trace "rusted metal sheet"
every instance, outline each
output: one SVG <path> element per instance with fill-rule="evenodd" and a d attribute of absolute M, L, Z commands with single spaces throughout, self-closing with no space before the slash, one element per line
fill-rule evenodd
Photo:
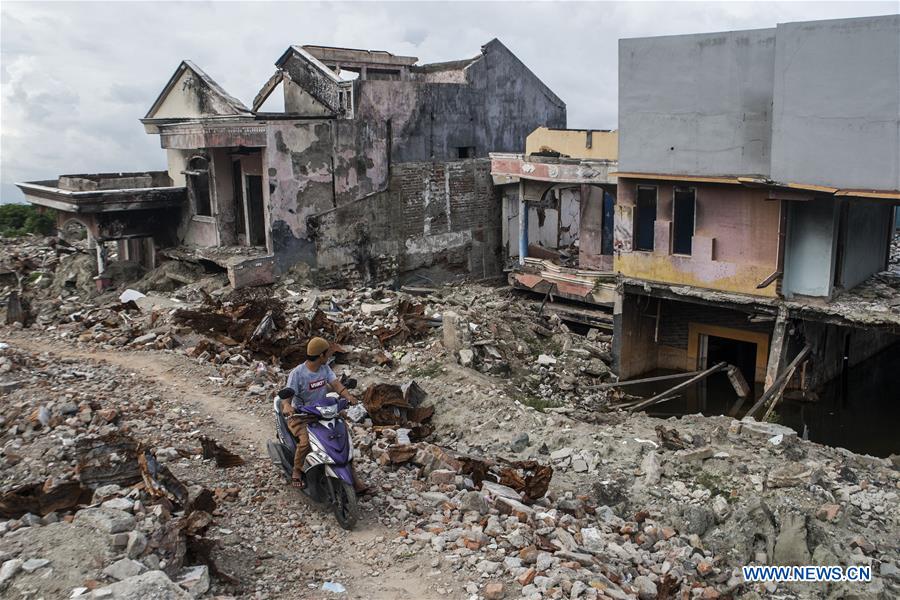
<path fill-rule="evenodd" d="M 28 513 L 43 516 L 52 512 L 68 510 L 80 505 L 89 503 L 92 495 L 92 490 L 83 486 L 80 482 L 70 481 L 56 484 L 51 478 L 43 483 L 37 483 L 20 486 L 5 493 L 0 498 L 0 517 L 10 519 L 18 518 Z"/>
<path fill-rule="evenodd" d="M 154 454 L 149 449 L 140 449 L 138 456 L 138 462 L 146 491 L 152 496 L 158 498 L 164 498 L 180 506 L 187 506 L 189 498 L 188 489 L 166 466 L 158 462 Z"/>
<path fill-rule="evenodd" d="M 412 435 L 417 439 L 421 439 L 430 434 L 433 429 L 427 422 L 431 419 L 435 407 L 420 405 L 424 399 L 424 393 L 419 386 L 413 382 L 404 388 L 391 384 L 376 384 L 369 387 L 364 393 L 362 402 L 374 425 L 381 426 L 386 425 L 412 428 Z"/>
<path fill-rule="evenodd" d="M 204 459 L 214 459 L 217 467 L 226 468 L 243 465 L 245 463 L 244 459 L 221 446 L 213 439 L 205 437 L 201 437 L 202 453 Z"/>
<path fill-rule="evenodd" d="M 400 323 L 398 327 L 394 328 L 380 327 L 375 333 L 382 347 L 394 344 L 401 344 L 412 338 L 420 337 L 429 330 L 431 326 L 430 322 L 424 315 L 425 306 L 405 299 L 398 304 L 398 316 Z"/>

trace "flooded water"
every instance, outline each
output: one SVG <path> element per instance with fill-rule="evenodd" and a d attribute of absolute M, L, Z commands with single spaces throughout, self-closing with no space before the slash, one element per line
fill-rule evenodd
<path fill-rule="evenodd" d="M 840 446 L 856 452 L 884 457 L 900 452 L 900 344 L 896 344 L 868 360 L 848 370 L 846 378 L 837 378 L 820 391 L 820 400 L 814 403 L 804 402 L 787 402 L 777 407 L 782 423 L 793 428 L 802 434 L 806 427 L 809 440 L 833 446 Z"/>
<path fill-rule="evenodd" d="M 791 427 L 810 440 L 827 445 L 844 447 L 854 452 L 884 457 L 900 452 L 900 344 L 896 344 L 848 371 L 845 377 L 835 379 L 819 392 L 819 402 L 782 401 L 777 408 L 781 424 Z M 726 376 L 720 372 L 710 377 L 705 385 L 694 385 L 682 391 L 681 396 L 650 408 L 647 413 L 661 418 L 700 413 L 709 416 L 727 414 L 738 399 Z M 684 380 L 672 380 L 622 388 L 630 394 L 647 397 L 661 392 Z M 748 398 L 742 406 L 737 418 L 742 417 L 755 401 Z M 658 370 L 643 375 L 647 377 L 674 373 L 674 371 Z M 751 393 L 755 400 L 762 392 L 762 384 L 757 384 Z"/>

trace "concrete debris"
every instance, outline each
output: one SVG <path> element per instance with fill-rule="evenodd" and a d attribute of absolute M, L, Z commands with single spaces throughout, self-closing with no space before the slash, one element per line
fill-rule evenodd
<path fill-rule="evenodd" d="M 151 598 L 156 598 L 170 600 L 191 600 L 193 597 L 175 583 L 164 573 L 158 570 L 153 570 L 146 573 L 127 578 L 111 585 L 94 589 L 90 594 L 84 597 L 89 599 L 144 600 Z"/>
<path fill-rule="evenodd" d="M 621 411 L 629 388 L 600 387 L 616 378 L 609 361 L 610 341 L 600 334 L 582 338 L 556 316 L 543 314 L 505 288 L 473 285 L 395 291 L 386 287 L 322 290 L 294 280 L 235 292 L 220 279 L 200 285 L 201 278 L 166 291 L 143 289 L 154 308 L 119 299 L 124 286 L 113 293 L 75 294 L 75 280 L 54 298 L 31 291 L 31 329 L 8 328 L 0 351 L 0 379 L 12 382 L 0 403 L 0 583 L 11 597 L 121 597 L 322 597 L 325 582 L 340 582 L 348 596 L 365 596 L 400 581 L 415 597 L 547 598 L 816 597 L 817 592 L 789 582 L 767 587 L 742 582 L 740 565 L 832 561 L 823 564 L 871 564 L 879 582 L 854 592 L 860 597 L 895 597 L 900 593 L 898 536 L 900 473 L 893 462 L 811 443 L 783 425 L 694 415 L 665 420 Z M 334 370 L 346 380 L 359 379 L 361 405 L 349 414 L 359 472 L 374 492 L 359 499 L 365 535 L 345 535 L 327 512 L 305 503 L 283 485 L 258 449 L 271 434 L 271 398 L 304 355 L 306 337 L 322 334 L 336 344 Z M 22 568 L 30 560 L 50 561 L 32 572 Z"/>

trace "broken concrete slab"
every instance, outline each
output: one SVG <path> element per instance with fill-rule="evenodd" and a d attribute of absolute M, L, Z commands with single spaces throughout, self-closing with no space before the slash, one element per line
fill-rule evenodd
<path fill-rule="evenodd" d="M 22 559 L 8 559 L 0 567 L 0 586 L 11 580 L 21 568 L 24 562 Z"/>
<path fill-rule="evenodd" d="M 49 565 L 51 562 L 50 560 L 43 558 L 31 558 L 26 560 L 21 566 L 22 570 L 27 573 L 32 573 L 37 570 Z"/>
<path fill-rule="evenodd" d="M 773 560 L 776 565 L 810 565 L 811 557 L 807 541 L 807 535 L 806 516 L 798 513 L 787 513 L 781 520 L 779 531 L 775 544 Z"/>
<path fill-rule="evenodd" d="M 801 463 L 789 463 L 774 468 L 769 473 L 767 479 L 767 485 L 769 488 L 790 487 L 806 485 L 811 485 L 817 482 L 822 475 L 821 471 L 818 467 L 805 465 Z"/>
<path fill-rule="evenodd" d="M 521 495 L 513 489 L 507 486 L 497 483 L 491 481 L 485 480 L 482 484 L 481 492 L 491 498 L 495 498 L 502 497 L 512 499 L 517 501 L 521 499 Z"/>
<path fill-rule="evenodd" d="M 209 590 L 210 584 L 209 568 L 205 565 L 198 565 L 181 570 L 176 578 L 177 583 L 189 593 L 193 598 L 197 598 L 203 595 Z"/>
<path fill-rule="evenodd" d="M 193 600 L 192 596 L 171 580 L 163 571 L 153 570 L 139 575 L 127 578 L 111 585 L 95 589 L 87 598 L 94 600 L 106 599 L 121 600 L 146 600 L 152 598 L 170 600 Z"/>
<path fill-rule="evenodd" d="M 103 574 L 116 580 L 120 581 L 141 574 L 147 569 L 143 564 L 134 560 L 127 558 L 122 558 L 103 569 Z"/>
<path fill-rule="evenodd" d="M 797 433 L 791 428 L 773 423 L 755 421 L 752 417 L 747 417 L 738 422 L 740 425 L 739 431 L 741 435 L 762 438 L 767 440 L 779 435 L 783 436 L 784 442 L 796 441 L 797 437 Z"/>
<path fill-rule="evenodd" d="M 501 514 L 510 515 L 516 517 L 520 522 L 525 523 L 531 521 L 534 515 L 534 509 L 517 500 L 510 498 L 501 496 L 494 499 L 494 505 Z"/>
<path fill-rule="evenodd" d="M 111 534 L 130 531 L 135 528 L 135 517 L 124 511 L 107 508 L 88 508 L 77 512 L 74 519 L 75 523 L 82 524 L 96 530 Z"/>

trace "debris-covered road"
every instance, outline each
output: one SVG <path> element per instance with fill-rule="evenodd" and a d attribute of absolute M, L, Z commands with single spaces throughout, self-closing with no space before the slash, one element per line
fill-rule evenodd
<path fill-rule="evenodd" d="M 900 476 L 897 458 L 879 459 L 810 443 L 780 425 L 698 416 L 661 420 L 616 409 L 622 396 L 598 385 L 615 377 L 609 366 L 609 337 L 596 330 L 576 336 L 556 317 L 504 288 L 475 285 L 396 291 L 384 287 L 321 291 L 289 279 L 270 288 L 233 292 L 221 274 L 162 266 L 137 283 L 99 296 L 77 273 L 82 254 L 64 255 L 49 269 L 41 245 L 22 248 L 12 271 L 31 286 L 23 307 L 28 323 L 0 328 L 0 595 L 13 598 L 167 598 L 200 597 L 281 598 L 760 598 L 891 598 L 900 595 Z M 361 500 L 361 520 L 351 533 L 284 483 L 264 450 L 272 434 L 271 398 L 303 355 L 303 337 L 322 333 L 337 345 L 337 371 L 358 380 L 357 394 L 370 413 L 353 426 L 359 470 L 375 492 Z M 741 580 L 741 564 L 871 565 L 874 579 L 870 584 L 750 584 Z M 119 296 L 126 287 L 148 293 Z"/>

